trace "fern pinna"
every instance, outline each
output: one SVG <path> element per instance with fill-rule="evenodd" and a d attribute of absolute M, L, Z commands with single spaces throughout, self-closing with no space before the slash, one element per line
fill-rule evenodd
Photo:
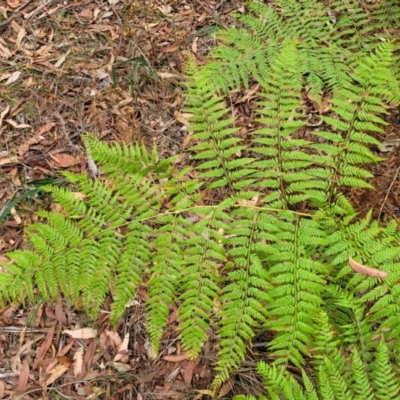
<path fill-rule="evenodd" d="M 243 26 L 219 32 L 222 44 L 210 52 L 210 61 L 200 68 L 191 57 L 186 66 L 186 111 L 189 121 L 191 163 L 178 172 L 172 159 L 159 159 L 156 148 L 149 154 L 142 145 L 107 145 L 89 134 L 83 140 L 102 173 L 98 180 L 66 172 L 65 177 L 76 189 L 45 187 L 64 211 L 39 213 L 44 221 L 27 227 L 27 249 L 10 252 L 11 263 L 4 263 L 0 279 L 0 293 L 3 300 L 34 300 L 39 293 L 47 302 L 61 295 L 75 306 L 82 305 L 95 318 L 109 292 L 112 296 L 111 321 L 116 326 L 140 285 L 148 289 L 147 313 L 148 331 L 154 350 L 158 352 L 171 309 L 177 307 L 180 339 L 189 357 L 197 358 L 213 330 L 218 340 L 213 392 L 239 368 L 254 337 L 260 332 L 269 331 L 268 357 L 274 362 L 259 364 L 258 371 L 264 380 L 266 393 L 273 399 L 396 398 L 399 394 L 398 370 L 391 363 L 399 362 L 400 280 L 400 255 L 398 225 L 393 221 L 382 227 L 369 216 L 360 220 L 342 188 L 371 188 L 367 180 L 373 175 L 364 167 L 381 159 L 372 151 L 384 130 L 387 108 L 400 102 L 399 73 L 393 68 L 398 58 L 398 46 L 391 34 L 397 22 L 392 18 L 384 19 L 385 9 L 375 4 L 368 9 L 354 1 L 315 2 L 282 0 L 271 6 L 252 1 L 246 14 L 236 16 Z M 225 98 L 228 91 L 243 84 L 245 88 L 257 83 L 252 130 L 243 138 Z M 309 127 L 303 90 L 318 104 L 328 100 L 330 109 L 321 113 L 318 128 Z M 348 264 L 349 257 L 388 274 L 384 280 L 355 273 Z M 301 386 L 286 367 L 290 365 L 303 377 Z M 343 12 L 352 3 L 351 13 Z"/>

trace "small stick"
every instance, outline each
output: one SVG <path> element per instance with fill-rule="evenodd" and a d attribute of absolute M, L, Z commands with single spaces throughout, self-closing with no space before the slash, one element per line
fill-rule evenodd
<path fill-rule="evenodd" d="M 20 6 L 14 11 L 13 15 L 4 21 L 0 23 L 0 30 L 5 27 L 9 24 L 16 18 L 20 15 L 19 12 L 21 10 L 31 3 L 33 1 L 31 0 L 27 0 L 25 3 Z"/>
<path fill-rule="evenodd" d="M 395 175 L 389 187 L 386 195 L 381 207 L 379 211 L 378 218 L 378 220 L 380 220 L 381 214 L 383 210 L 385 204 L 388 198 L 390 192 L 397 178 L 400 168 L 400 166 L 399 166 L 396 171 Z"/>
<path fill-rule="evenodd" d="M 41 10 L 49 5 L 55 1 L 56 0 L 49 0 L 39 6 L 29 14 L 26 18 L 29 20 L 40 12 Z"/>

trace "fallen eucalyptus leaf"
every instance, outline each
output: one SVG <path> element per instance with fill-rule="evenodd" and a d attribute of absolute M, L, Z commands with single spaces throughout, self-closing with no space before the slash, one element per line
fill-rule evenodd
<path fill-rule="evenodd" d="M 385 278 L 387 275 L 387 273 L 383 271 L 373 268 L 365 266 L 355 261 L 349 256 L 349 264 L 354 271 L 359 273 L 363 275 L 371 276 L 372 277 Z"/>

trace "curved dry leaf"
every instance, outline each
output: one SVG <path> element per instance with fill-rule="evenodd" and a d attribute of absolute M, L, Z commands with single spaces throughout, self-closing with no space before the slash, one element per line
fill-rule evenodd
<path fill-rule="evenodd" d="M 10 164 L 14 164 L 19 162 L 19 158 L 15 156 L 13 156 L 8 158 L 2 159 L 0 161 L 0 166 Z"/>
<path fill-rule="evenodd" d="M 60 167 L 65 168 L 69 167 L 78 163 L 78 160 L 74 157 L 66 153 L 60 153 L 52 155 L 50 152 L 49 155 L 58 165 L 54 165 L 55 168 Z"/>
<path fill-rule="evenodd" d="M 349 256 L 349 264 L 354 271 L 359 273 L 363 275 L 380 278 L 386 278 L 387 274 L 386 272 L 373 268 L 365 266 L 359 263 L 354 260 Z"/>
<path fill-rule="evenodd" d="M 25 391 L 28 383 L 29 377 L 29 364 L 26 358 L 22 362 L 22 368 L 19 374 L 19 380 L 17 388 L 15 390 L 16 393 L 21 394 Z"/>
<path fill-rule="evenodd" d="M 69 330 L 64 330 L 61 332 L 70 336 L 75 339 L 91 339 L 96 337 L 97 333 L 98 332 L 94 329 L 90 328 L 81 328 L 83 329 Z"/>
<path fill-rule="evenodd" d="M 106 330 L 106 333 L 109 338 L 110 338 L 112 346 L 117 348 L 121 345 L 122 341 L 118 333 L 116 332 Z"/>
<path fill-rule="evenodd" d="M 2 124 L 2 122 L 3 120 L 5 116 L 6 116 L 10 109 L 10 107 L 8 104 L 5 109 L 0 113 L 0 128 Z M 0 55 L 1 57 L 1 53 Z"/>
<path fill-rule="evenodd" d="M 26 124 L 19 124 L 14 121 L 10 119 L 6 119 L 8 120 L 4 120 L 7 122 L 16 129 L 21 129 L 30 128 L 30 125 Z"/>
<path fill-rule="evenodd" d="M 113 360 L 114 362 L 118 362 L 122 360 L 126 355 L 128 352 L 129 340 L 130 336 L 128 332 L 120 344 L 118 350 L 118 351 Z"/>
<path fill-rule="evenodd" d="M 4 85 L 6 86 L 11 84 L 17 81 L 20 76 L 23 73 L 20 71 L 15 71 L 10 75 L 8 79 L 5 83 Z"/>
<path fill-rule="evenodd" d="M 11 51 L 1 43 L 0 44 L 0 57 L 6 59 L 10 58 L 12 55 Z"/>
<path fill-rule="evenodd" d="M 6 388 L 4 383 L 1 379 L 0 382 L 0 398 L 1 400 L 4 396 Z"/>
<path fill-rule="evenodd" d="M 81 374 L 83 367 L 83 355 L 84 349 L 83 347 L 79 347 L 76 351 L 73 358 L 74 360 L 74 367 L 73 369 L 75 378 L 80 374 Z"/>
<path fill-rule="evenodd" d="M 184 354 L 180 354 L 182 355 L 170 355 L 164 356 L 164 360 L 166 361 L 175 362 L 175 363 L 183 361 L 188 359 L 188 355 Z"/>
<path fill-rule="evenodd" d="M 13 9 L 18 7 L 20 4 L 20 0 L 6 0 L 7 6 L 8 6 Z"/>
<path fill-rule="evenodd" d="M 70 365 L 69 363 L 60 362 L 60 363 L 55 366 L 49 373 L 50 376 L 44 381 L 41 384 L 44 388 L 56 381 L 59 378 L 69 369 Z"/>

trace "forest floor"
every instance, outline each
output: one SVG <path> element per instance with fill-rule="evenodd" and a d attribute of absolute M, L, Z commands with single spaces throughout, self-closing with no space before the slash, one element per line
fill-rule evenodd
<path fill-rule="evenodd" d="M 161 158 L 181 153 L 184 163 L 186 146 L 182 110 L 185 100 L 183 94 L 183 67 L 190 51 L 200 64 L 206 61 L 207 52 L 216 45 L 215 26 L 229 27 L 233 22 L 230 13 L 242 11 L 243 1 L 181 0 L 83 0 L 76 1 L 44 0 L 8 0 L 0 2 L 0 261 L 7 261 L 5 253 L 23 246 L 23 229 L 26 224 L 36 220 L 36 210 L 53 206 L 48 198 L 37 195 L 39 186 L 55 179 L 65 170 L 84 173 L 88 170 L 87 155 L 80 137 L 84 132 L 92 132 L 104 140 L 129 143 L 143 141 L 149 148 L 156 144 Z M 146 289 L 141 289 L 117 330 L 111 330 L 107 311 L 93 324 L 62 301 L 55 305 L 8 304 L 0 309 L 0 398 L 27 399 L 199 399 L 208 395 L 215 356 L 212 343 L 206 343 L 202 358 L 189 361 L 181 351 L 175 330 L 176 313 L 172 310 L 162 350 L 156 359 L 152 356 L 147 339 L 143 304 L 146 299 Z M 374 216 L 382 221 L 393 218 L 400 220 L 400 189 L 399 185 L 400 153 L 400 116 L 394 111 L 389 115 L 385 153 L 381 154 L 386 160 L 370 169 L 376 177 L 371 181 L 377 191 L 352 190 L 350 197 L 358 211 L 363 214 L 374 207 Z M 230 398 L 236 394 L 250 392 L 259 385 L 254 372 L 257 349 L 264 346 L 261 340 L 253 349 L 253 359 L 248 359 L 234 377 L 220 389 L 219 398 Z M 244 121 L 250 117 L 252 111 L 240 104 L 240 112 Z"/>

